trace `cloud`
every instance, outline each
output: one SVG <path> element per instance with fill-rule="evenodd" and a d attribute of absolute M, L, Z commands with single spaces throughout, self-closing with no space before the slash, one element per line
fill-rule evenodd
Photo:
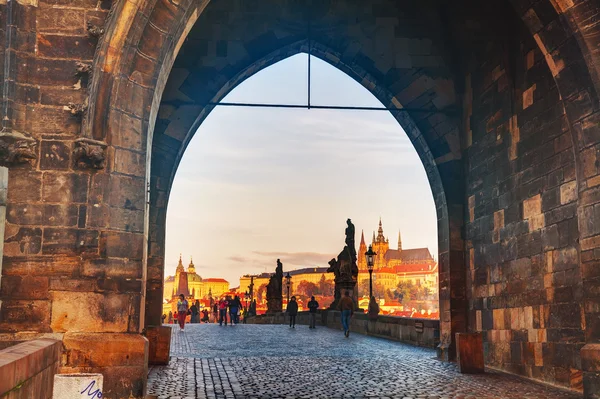
<path fill-rule="evenodd" d="M 301 266 L 326 265 L 329 260 L 336 255 L 329 253 L 328 254 L 312 252 L 274 252 L 254 251 L 253 253 L 263 257 L 268 257 L 274 259 L 280 259 L 284 263 Z"/>
<path fill-rule="evenodd" d="M 232 261 L 242 263 L 246 263 L 251 261 L 251 259 L 245 257 L 239 256 L 231 256 L 226 259 L 228 259 Z"/>

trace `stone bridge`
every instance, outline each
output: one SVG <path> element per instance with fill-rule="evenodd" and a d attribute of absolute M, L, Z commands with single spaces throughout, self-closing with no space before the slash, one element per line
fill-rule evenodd
<path fill-rule="evenodd" d="M 107 376 L 106 398 L 143 397 L 147 376 L 147 342 L 140 331 L 161 321 L 166 208 L 174 175 L 187 145 L 216 102 L 250 75 L 292 54 L 309 51 L 360 82 L 390 110 L 409 136 L 425 167 L 437 209 L 440 281 L 440 357 L 451 361 L 455 356 L 455 332 L 483 332 L 486 365 L 596 397 L 600 394 L 600 136 L 598 0 L 432 0 L 420 1 L 370 0 L 13 0 L 0 2 L 2 82 L 0 166 L 0 200 L 2 257 L 0 289 L 0 344 L 4 346 L 36 338 L 57 338 L 63 342 L 60 372 L 97 371 Z"/>
<path fill-rule="evenodd" d="M 168 366 L 155 366 L 150 369 L 148 385 L 149 393 L 157 395 L 159 399 L 178 398 L 392 398 L 489 398 L 574 399 L 582 397 L 575 393 L 534 383 L 518 377 L 492 371 L 482 375 L 465 375 L 458 372 L 455 364 L 437 360 L 433 349 L 422 348 L 352 333 L 347 340 L 341 330 L 321 327 L 311 331 L 306 325 L 298 325 L 293 329 L 286 325 L 250 325 L 220 326 L 216 324 L 188 325 L 185 332 L 173 331 L 171 349 L 171 360 Z"/>

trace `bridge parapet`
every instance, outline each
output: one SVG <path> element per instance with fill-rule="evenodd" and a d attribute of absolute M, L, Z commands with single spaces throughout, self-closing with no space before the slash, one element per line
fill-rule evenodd
<path fill-rule="evenodd" d="M 439 320 L 410 318 L 379 315 L 375 321 L 370 320 L 366 314 L 355 314 L 351 319 L 351 332 L 383 338 L 423 347 L 436 348 L 440 340 L 440 325 Z M 341 315 L 339 311 L 325 310 L 318 312 L 317 319 L 317 324 L 336 329 L 341 329 Z M 289 320 L 284 312 L 276 314 L 262 315 L 248 318 L 246 323 L 255 324 L 288 324 Z M 296 323 L 302 325 L 309 325 L 309 312 L 299 312 L 297 316 Z"/>
<path fill-rule="evenodd" d="M 34 398 L 52 399 L 53 383 L 54 376 L 58 371 L 62 349 L 62 342 L 58 340 L 42 338 L 14 345 L 0 351 L 0 399 L 11 398 L 19 399 Z"/>

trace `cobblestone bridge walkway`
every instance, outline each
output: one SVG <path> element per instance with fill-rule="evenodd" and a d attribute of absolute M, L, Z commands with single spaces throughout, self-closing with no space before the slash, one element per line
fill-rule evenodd
<path fill-rule="evenodd" d="M 323 327 L 311 330 L 306 326 L 298 326 L 294 329 L 280 325 L 242 325 L 222 327 L 212 324 L 186 325 L 186 332 L 173 331 L 171 361 L 168 366 L 151 368 L 148 382 L 149 392 L 165 399 L 212 398 L 472 398 L 525 398 L 564 399 L 581 397 L 561 390 L 550 388 L 504 374 L 489 372 L 484 375 L 459 375 L 455 364 L 435 361 L 435 351 L 355 334 L 346 339 L 341 332 Z"/>

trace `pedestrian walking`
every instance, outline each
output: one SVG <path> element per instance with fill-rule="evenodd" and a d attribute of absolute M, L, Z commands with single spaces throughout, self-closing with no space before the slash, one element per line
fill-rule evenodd
<path fill-rule="evenodd" d="M 309 319 L 310 317 L 309 324 L 309 328 L 313 329 L 317 327 L 315 326 L 316 322 L 316 318 L 317 310 L 319 307 L 319 303 L 316 301 L 314 296 L 311 296 L 311 300 L 309 301 L 307 305 L 309 309 Z"/>
<path fill-rule="evenodd" d="M 212 311 L 213 313 L 213 319 L 214 323 L 217 323 L 219 318 L 219 306 L 217 302 L 216 301 L 213 305 Z"/>
<path fill-rule="evenodd" d="M 175 311 L 173 316 L 174 316 L 173 320 L 173 324 L 177 324 L 178 322 L 178 315 L 177 311 Z"/>
<path fill-rule="evenodd" d="M 199 301 L 196 301 L 190 308 L 191 317 L 190 322 L 195 324 L 200 322 L 199 311 Z"/>
<path fill-rule="evenodd" d="M 291 328 L 295 328 L 296 321 L 296 317 L 298 312 L 298 304 L 295 296 L 291 296 L 289 304 L 288 302 L 287 308 L 286 310 L 290 317 L 290 326 Z"/>
<path fill-rule="evenodd" d="M 341 310 L 341 320 L 344 331 L 346 338 L 350 337 L 349 336 L 350 330 L 350 319 L 353 314 L 354 310 L 354 302 L 350 296 L 350 293 L 347 289 L 343 298 L 341 298 L 338 304 L 338 309 Z"/>
<path fill-rule="evenodd" d="M 230 319 L 231 325 L 236 324 L 238 324 L 239 320 L 239 312 L 241 307 L 241 303 L 239 297 L 236 295 L 233 300 L 232 299 L 229 303 L 229 307 Z"/>
<path fill-rule="evenodd" d="M 173 322 L 173 315 L 172 311 L 169 311 L 168 316 L 168 324 L 172 324 Z"/>
<path fill-rule="evenodd" d="M 165 324 L 165 322 L 167 315 L 165 314 L 164 313 L 161 317 L 161 324 Z"/>
<path fill-rule="evenodd" d="M 225 299 L 221 299 L 219 302 L 219 324 L 222 325 L 224 321 L 226 327 L 227 325 L 227 313 L 228 301 Z"/>
<path fill-rule="evenodd" d="M 183 332 L 184 331 L 185 321 L 186 318 L 188 313 L 188 302 L 183 294 L 180 294 L 179 299 L 177 303 L 177 308 L 178 320 L 180 328 L 180 331 Z"/>

